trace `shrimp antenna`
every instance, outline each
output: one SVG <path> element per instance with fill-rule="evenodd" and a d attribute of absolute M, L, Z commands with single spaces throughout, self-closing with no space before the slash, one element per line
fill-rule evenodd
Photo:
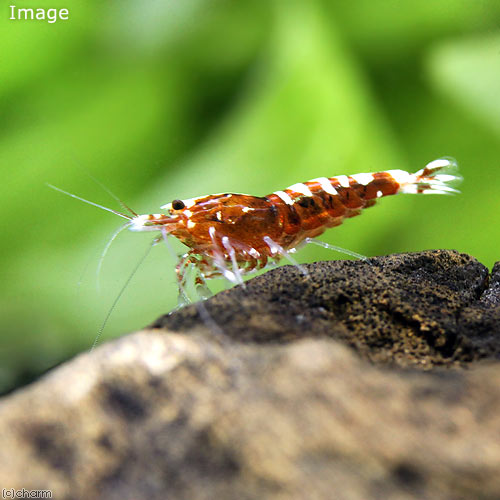
<path fill-rule="evenodd" d="M 121 232 L 132 224 L 131 222 L 127 222 L 115 231 L 114 232 L 104 248 L 101 254 L 96 270 L 96 282 L 97 290 L 100 291 L 100 276 L 104 260 L 111 245 L 116 238 Z"/>
<path fill-rule="evenodd" d="M 88 176 L 114 199 L 125 209 L 129 211 L 133 216 L 137 217 L 139 215 L 133 210 L 124 202 L 118 197 L 106 186 L 96 178 L 92 175 L 90 173 L 86 172 Z"/>
<path fill-rule="evenodd" d="M 157 240 L 153 240 L 152 244 L 147 248 L 147 250 L 141 258 L 128 277 L 112 304 L 101 326 L 91 347 L 90 352 L 96 347 L 103 332 L 111 316 L 123 294 L 128 286 L 140 267 L 146 259 L 151 251 Z"/>
<path fill-rule="evenodd" d="M 127 215 L 109 208 L 90 201 L 76 195 L 63 190 L 49 183 L 46 183 L 47 186 L 55 190 L 68 196 L 79 200 L 83 202 L 96 207 L 112 213 L 128 220 L 130 220 L 133 218 L 131 216 Z"/>

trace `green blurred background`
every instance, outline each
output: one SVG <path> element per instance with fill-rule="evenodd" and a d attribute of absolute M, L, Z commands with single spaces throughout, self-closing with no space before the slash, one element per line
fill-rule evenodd
<path fill-rule="evenodd" d="M 436 248 L 451 248 L 472 254 L 489 267 L 499 258 L 500 124 L 500 1 L 424 0 L 418 2 L 395 0 L 322 1 L 318 0 L 193 0 L 39 1 L 17 6 L 69 8 L 69 21 L 11 21 L 7 3 L 0 11 L 0 162 L 2 170 L 1 348 L 0 391 L 9 389 L 79 351 L 88 349 L 119 290 L 150 244 L 151 235 L 124 232 L 112 246 L 102 271 L 100 291 L 96 290 L 96 268 L 102 248 L 123 219 L 71 199 L 45 187 L 47 182 L 119 210 L 120 206 L 87 175 L 96 177 L 139 213 L 157 212 L 159 206 L 173 199 L 227 191 L 262 195 L 315 177 L 393 169 L 418 170 L 431 160 L 447 154 L 458 159 L 465 180 L 460 197 L 399 196 L 385 199 L 376 207 L 322 236 L 324 240 L 368 256 Z M 176 305 L 175 263 L 165 247 L 157 245 L 125 291 L 103 335 L 103 340 L 144 326 Z M 306 248 L 296 257 L 303 262 L 344 257 L 318 248 Z"/>

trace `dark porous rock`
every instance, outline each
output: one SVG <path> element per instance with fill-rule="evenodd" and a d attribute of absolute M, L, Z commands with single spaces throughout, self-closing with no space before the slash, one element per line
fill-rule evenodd
<path fill-rule="evenodd" d="M 182 332 L 201 328 L 218 332 L 239 342 L 283 342 L 309 337 L 327 337 L 342 341 L 352 347 L 365 359 L 378 363 L 429 369 L 434 366 L 455 364 L 487 357 L 494 358 L 500 356 L 500 283 L 500 265 L 495 266 L 490 287 L 487 268 L 470 256 L 452 251 L 439 250 L 410 254 L 393 255 L 370 259 L 369 263 L 361 261 L 331 261 L 305 265 L 307 276 L 293 265 L 278 268 L 248 282 L 245 288 L 239 287 L 221 293 L 200 305 L 196 304 L 160 318 L 150 327 Z"/>
<path fill-rule="evenodd" d="M 369 262 L 323 262 L 307 266 L 307 277 L 293 267 L 282 267 L 205 301 L 202 306 L 191 306 L 159 319 L 152 328 L 112 341 L 53 370 L 37 382 L 6 397 L 0 403 L 0 484 L 1 488 L 50 489 L 55 499 L 184 499 L 188 500 L 231 499 L 346 499 L 500 499 L 500 297 L 500 266 L 496 265 L 490 278 L 485 267 L 469 256 L 448 250 L 374 258 Z"/>

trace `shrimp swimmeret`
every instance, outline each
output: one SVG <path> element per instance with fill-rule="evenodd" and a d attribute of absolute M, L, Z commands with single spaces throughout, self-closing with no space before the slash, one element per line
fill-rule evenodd
<path fill-rule="evenodd" d="M 314 239 L 328 229 L 340 225 L 344 219 L 359 215 L 363 209 L 374 205 L 378 198 L 401 193 L 434 194 L 447 194 L 459 192 L 448 184 L 461 180 L 455 160 L 443 158 L 434 161 L 414 174 L 401 170 L 317 178 L 307 182 L 295 184 L 283 190 L 262 197 L 232 193 L 216 194 L 183 200 L 177 199 L 161 207 L 163 213 L 130 216 L 102 207 L 131 221 L 125 226 L 134 231 L 148 231 L 159 232 L 158 241 L 172 235 L 190 248 L 180 259 L 176 267 L 179 289 L 183 297 L 189 268 L 194 268 L 196 285 L 204 285 L 207 279 L 222 276 L 236 284 L 243 282 L 242 275 L 262 268 L 285 257 L 293 261 L 290 255 L 300 246 L 307 243 L 314 243 L 328 247 L 332 246 Z"/>

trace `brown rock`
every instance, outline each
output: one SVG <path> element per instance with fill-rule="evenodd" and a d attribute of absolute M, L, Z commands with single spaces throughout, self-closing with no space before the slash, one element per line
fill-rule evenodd
<path fill-rule="evenodd" d="M 309 273 L 306 278 L 296 267 L 288 266 L 278 268 L 248 282 L 246 288 L 238 287 L 219 294 L 200 306 L 194 305 L 158 319 L 151 327 L 185 332 L 194 327 L 214 330 L 213 322 L 228 336 L 240 342 L 280 342 L 309 337 L 327 337 L 343 341 L 358 351 L 363 358 L 379 363 L 428 369 L 434 366 L 455 364 L 483 358 L 499 358 L 500 344 L 494 335 L 500 335 L 500 263 L 493 270 L 491 285 L 488 289 L 488 269 L 472 257 L 452 251 L 438 250 L 409 254 L 393 255 L 370 259 L 370 264 L 360 261 L 340 261 L 320 262 L 305 266 Z"/>
<path fill-rule="evenodd" d="M 167 325 L 178 332 L 154 329 L 129 335 L 73 360 L 50 373 L 41 380 L 9 396 L 0 403 L 0 484 L 2 488 L 51 489 L 56 499 L 320 499 L 463 499 L 470 498 L 495 499 L 500 497 L 500 365 L 493 360 L 498 356 L 499 282 L 497 265 L 489 283 L 486 268 L 470 257 L 453 252 L 440 251 L 373 259 L 371 266 L 361 262 L 327 262 L 309 265 L 310 275 L 305 279 L 293 268 L 279 268 L 249 282 L 245 291 L 237 288 L 221 293 L 200 306 L 187 308 L 155 322 L 156 327 Z"/>

